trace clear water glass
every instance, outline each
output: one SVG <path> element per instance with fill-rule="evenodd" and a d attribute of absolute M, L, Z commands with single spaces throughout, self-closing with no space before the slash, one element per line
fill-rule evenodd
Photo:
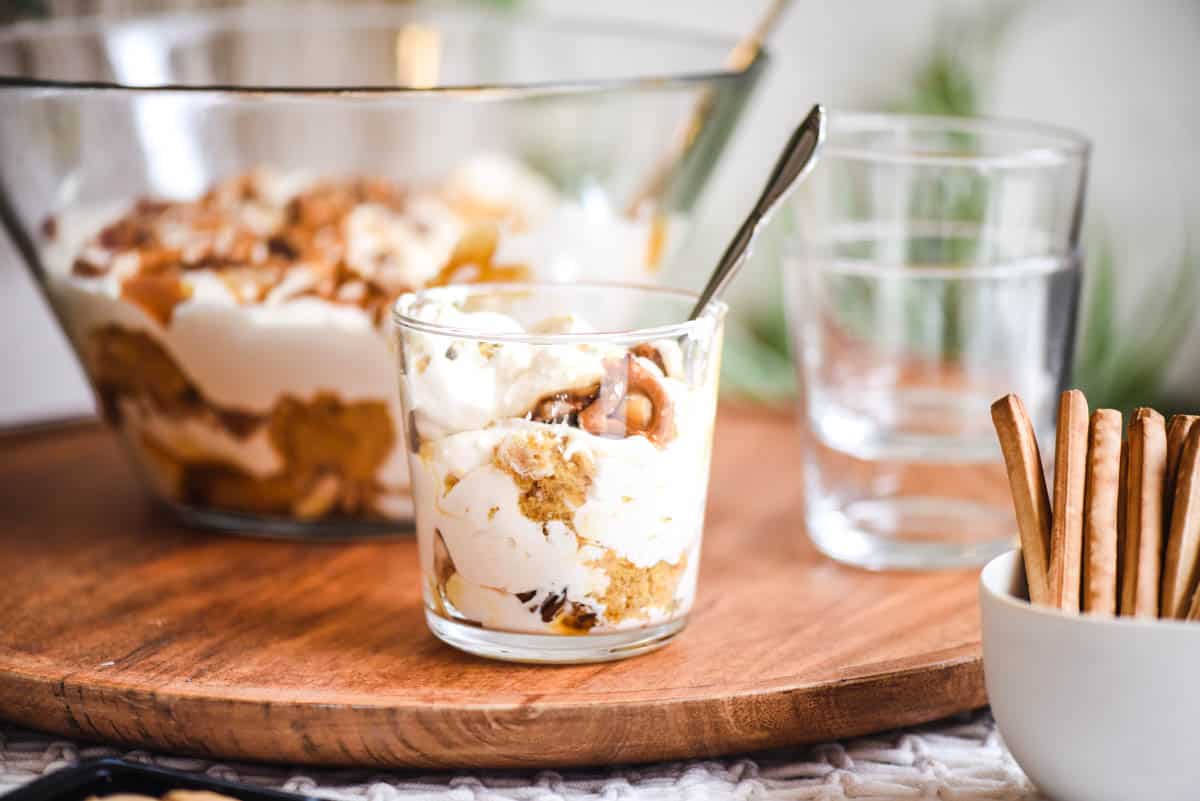
<path fill-rule="evenodd" d="M 785 269 L 787 302 L 800 383 L 805 442 L 806 526 L 814 545 L 832 558 L 872 569 L 920 569 L 978 564 L 1010 546 L 1016 532 L 1000 454 L 990 423 L 989 403 L 1007 391 L 1021 394 L 1040 432 L 1053 430 L 1055 401 L 1070 374 L 1081 277 L 1079 237 L 1089 144 L 1074 133 L 1037 125 L 1001 121 L 833 113 L 820 164 L 792 202 L 797 230 Z"/>

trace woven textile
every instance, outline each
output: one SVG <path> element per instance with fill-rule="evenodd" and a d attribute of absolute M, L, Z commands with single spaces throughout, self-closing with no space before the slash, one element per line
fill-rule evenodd
<path fill-rule="evenodd" d="M 803 801 L 914 801 L 933 798 L 943 801 L 1034 801 L 1039 797 L 1002 745 L 990 715 L 982 712 L 922 727 L 838 743 L 714 760 L 594 769 L 527 772 L 461 772 L 442 774 L 296 768 L 212 761 L 81 744 L 0 724 L 0 793 L 86 758 L 117 755 L 138 761 L 343 801 L 396 801 L 414 799 L 457 801 L 644 801 L 721 798 Z"/>

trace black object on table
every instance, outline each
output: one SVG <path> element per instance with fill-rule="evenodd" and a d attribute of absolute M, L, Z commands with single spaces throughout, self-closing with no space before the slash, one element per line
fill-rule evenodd
<path fill-rule="evenodd" d="M 2 796 L 3 801 L 83 801 L 94 796 L 101 797 L 121 793 L 138 794 L 158 798 L 173 790 L 205 790 L 228 796 L 239 801 L 318 801 L 312 797 L 250 786 L 169 769 L 141 765 L 114 758 L 103 758 L 84 762 L 76 766 L 57 771 Z"/>

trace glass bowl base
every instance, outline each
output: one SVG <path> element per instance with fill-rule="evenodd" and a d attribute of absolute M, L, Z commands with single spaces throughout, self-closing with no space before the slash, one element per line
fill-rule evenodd
<path fill-rule="evenodd" d="M 342 541 L 411 537 L 414 532 L 412 521 L 334 519 L 305 521 L 281 517 L 258 516 L 214 509 L 206 509 L 170 503 L 165 505 L 169 512 L 188 525 L 242 536 L 303 541 L 335 542 Z"/>
<path fill-rule="evenodd" d="M 492 630 L 445 619 L 427 608 L 424 615 L 433 634 L 448 645 L 477 656 L 504 661 L 535 664 L 583 664 L 618 660 L 657 650 L 671 641 L 686 625 L 686 617 L 677 618 L 657 625 L 607 634 L 559 635 L 526 634 Z"/>

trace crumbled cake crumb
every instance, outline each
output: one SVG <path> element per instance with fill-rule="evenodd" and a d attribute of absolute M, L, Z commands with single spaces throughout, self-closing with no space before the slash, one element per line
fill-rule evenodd
<path fill-rule="evenodd" d="M 678 584 L 687 564 L 687 554 L 683 555 L 677 564 L 661 561 L 649 567 L 641 567 L 609 550 L 593 564 L 605 572 L 610 581 L 602 594 L 596 596 L 596 600 L 604 605 L 606 622 L 613 623 L 630 618 L 644 617 L 647 609 L 672 609 Z"/>
<path fill-rule="evenodd" d="M 558 439 L 550 435 L 527 434 L 507 437 L 495 449 L 495 460 L 497 465 L 517 478 L 524 480 L 536 480 L 550 477 L 555 471 L 557 461 L 561 460 L 561 450 L 558 446 Z"/>
<path fill-rule="evenodd" d="M 106 419 L 123 427 L 123 403 L 132 403 L 171 419 L 198 419 L 224 430 L 242 440 L 265 428 L 272 447 L 284 464 L 279 472 L 263 477 L 253 476 L 204 452 L 185 452 L 175 443 L 152 440 L 143 432 L 131 431 L 160 488 L 177 501 L 247 513 L 285 515 L 306 521 L 338 514 L 372 517 L 379 488 L 376 475 L 397 441 L 389 410 L 383 401 L 344 402 L 334 393 L 319 393 L 306 400 L 283 394 L 269 411 L 259 414 L 220 405 L 205 397 L 172 356 L 149 334 L 111 325 L 92 330 L 83 353 Z"/>
<path fill-rule="evenodd" d="M 177 418 L 204 414 L 205 402 L 189 378 L 162 345 L 147 333 L 107 324 L 93 330 L 84 346 L 84 360 L 96 389 L 105 418 L 115 424 L 121 423 L 120 398 L 130 397 L 169 417 Z"/>
<path fill-rule="evenodd" d="M 497 445 L 493 455 L 493 462 L 496 467 L 511 476 L 521 492 L 519 506 L 525 517 L 533 521 L 544 523 L 558 520 L 571 526 L 576 508 L 583 504 L 595 473 L 595 466 L 584 453 L 575 453 L 569 460 L 564 457 L 564 442 L 554 434 L 540 432 L 510 436 Z"/>

